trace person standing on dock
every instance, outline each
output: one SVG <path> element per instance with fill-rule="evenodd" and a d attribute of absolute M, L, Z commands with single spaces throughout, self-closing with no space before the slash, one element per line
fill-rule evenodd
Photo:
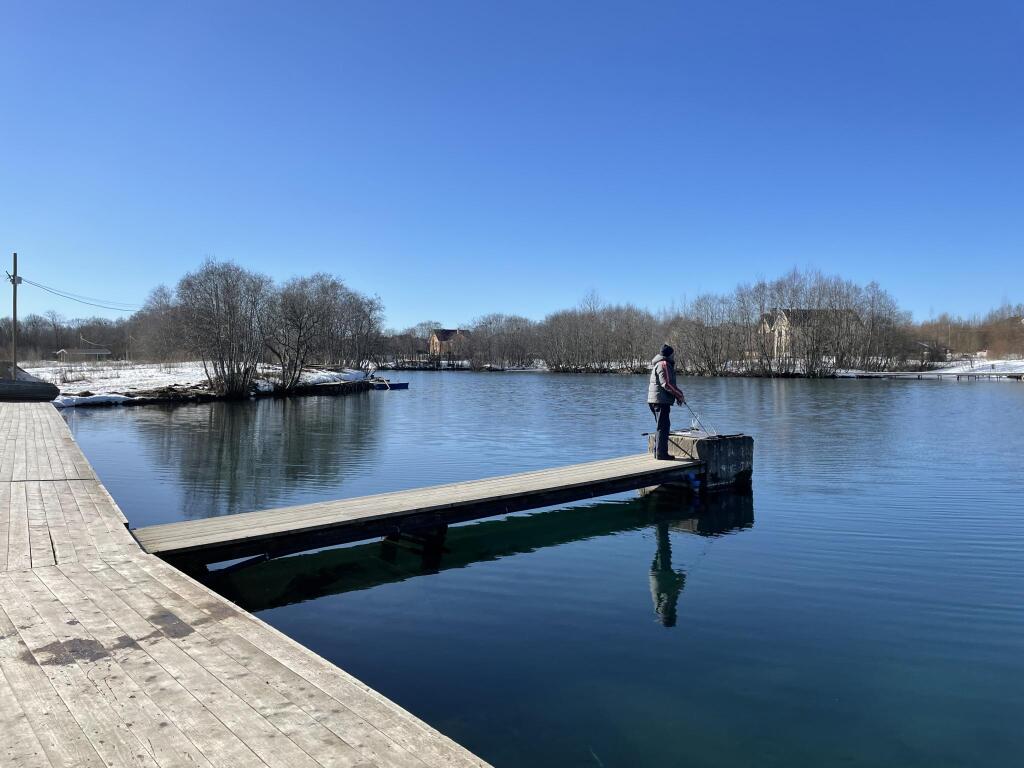
<path fill-rule="evenodd" d="M 657 422 L 655 457 L 660 460 L 671 460 L 668 450 L 668 441 L 670 429 L 670 411 L 673 402 L 681 406 L 685 401 L 684 393 L 676 386 L 673 348 L 665 343 L 658 355 L 653 358 L 648 393 L 648 405 Z"/>

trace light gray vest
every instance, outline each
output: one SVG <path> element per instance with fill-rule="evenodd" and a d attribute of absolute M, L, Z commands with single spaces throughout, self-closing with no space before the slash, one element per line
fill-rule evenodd
<path fill-rule="evenodd" d="M 664 367 L 658 364 L 663 360 L 667 360 L 667 382 L 675 386 L 674 359 L 666 358 L 659 354 L 653 359 L 648 391 L 648 404 L 673 404 L 676 398 L 663 386 L 666 382 Z"/>

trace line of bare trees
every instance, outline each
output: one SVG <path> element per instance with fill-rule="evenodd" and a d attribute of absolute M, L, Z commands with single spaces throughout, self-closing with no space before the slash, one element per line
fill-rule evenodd
<path fill-rule="evenodd" d="M 763 376 L 829 376 L 842 369 L 880 370 L 908 365 L 912 359 L 922 357 L 915 346 L 909 313 L 900 310 L 894 298 L 874 283 L 863 286 L 839 277 L 795 270 L 780 279 L 740 285 L 731 294 L 704 294 L 687 303 L 669 323 L 667 336 L 682 352 L 682 366 L 689 371 L 711 375 L 735 373 Z"/>
<path fill-rule="evenodd" d="M 939 336 L 952 336 L 971 352 L 986 348 L 999 355 L 1024 355 L 1024 305 L 1002 307 L 982 320 L 947 319 L 914 325 L 895 299 L 875 282 L 863 286 L 837 276 L 795 270 L 781 278 L 740 285 L 728 294 L 703 294 L 677 308 L 656 314 L 631 304 L 609 306 L 591 293 L 575 308 L 557 311 L 538 322 L 514 315 L 491 314 L 475 320 L 448 355 L 477 369 L 545 365 L 549 370 L 569 372 L 647 371 L 652 354 L 666 340 L 677 349 L 677 367 L 695 375 L 830 376 L 843 369 L 878 370 L 922 367 L 948 359 L 950 346 L 939 342 Z M 387 337 L 384 357 L 387 362 L 424 361 L 430 332 L 441 324 L 428 321 Z"/>
<path fill-rule="evenodd" d="M 314 364 L 357 367 L 374 358 L 382 347 L 383 306 L 378 298 L 367 296 L 347 287 L 340 279 L 324 273 L 294 278 L 278 286 L 268 276 L 244 269 L 233 262 L 206 261 L 197 271 L 186 274 L 173 289 L 161 286 L 153 290 L 141 310 L 122 320 L 66 321 L 51 311 L 44 316 L 30 315 L 19 322 L 21 359 L 52 359 L 58 349 L 105 347 L 114 359 L 161 361 L 202 360 L 213 391 L 233 398 L 248 395 L 257 377 L 266 378 L 266 372 L 258 369 L 269 364 L 277 371 L 277 386 L 286 391 L 296 388 L 304 367 Z M 10 319 L 0 325 L 0 343 L 10 344 Z"/>
<path fill-rule="evenodd" d="M 1024 355 L 1024 305 L 1005 305 L 983 318 L 966 319 L 943 316 L 914 326 L 890 294 L 874 283 L 866 285 L 819 273 L 794 271 L 780 278 L 739 285 L 731 293 L 699 295 L 681 306 L 658 314 L 632 304 L 610 305 L 589 294 L 574 308 L 557 311 L 538 322 L 518 315 L 489 314 L 474 321 L 445 356 L 473 369 L 545 366 L 554 372 L 646 371 L 653 352 L 666 340 L 677 349 L 677 365 L 685 372 L 705 375 L 828 376 L 842 369 L 878 370 L 921 366 L 943 361 L 954 351 L 988 350 L 998 356 Z M 281 389 L 294 389 L 307 365 L 345 366 L 430 364 L 428 339 L 443 324 L 428 320 L 400 332 L 384 332 L 381 300 L 350 289 L 338 278 L 322 273 L 278 283 L 230 262 L 207 261 L 201 268 L 184 276 L 174 288 L 162 286 L 152 291 L 143 309 L 124 319 L 65 320 L 53 312 L 25 317 L 18 325 L 23 359 L 50 359 L 57 349 L 103 345 L 118 359 L 177 361 L 202 359 L 214 388 L 226 395 L 247 394 L 260 365 L 275 367 Z M 9 345 L 10 319 L 0 320 L 0 346 Z"/>
<path fill-rule="evenodd" d="M 211 261 L 181 279 L 173 293 L 164 289 L 154 292 L 137 319 L 142 344 L 151 344 L 165 355 L 176 347 L 185 355 L 202 359 L 213 389 L 228 396 L 243 396 L 249 392 L 261 363 L 270 362 L 278 369 L 280 388 L 287 392 L 298 386 L 303 369 L 309 365 L 360 366 L 381 346 L 383 307 L 379 299 L 362 294 L 347 287 L 340 279 L 323 273 L 293 278 L 278 286 L 265 275 L 249 271 L 233 263 Z"/>
<path fill-rule="evenodd" d="M 944 313 L 934 319 L 921 323 L 917 329 L 918 339 L 932 350 L 943 351 L 988 350 L 989 357 L 1000 358 L 1024 355 L 1024 304 L 1005 304 L 991 311 L 983 318 L 966 319 Z"/>
<path fill-rule="evenodd" d="M 647 310 L 631 305 L 604 306 L 592 295 L 578 307 L 553 313 L 540 323 L 519 315 L 489 314 L 477 319 L 464 329 L 465 333 L 440 357 L 431 358 L 428 354 L 428 342 L 432 332 L 441 327 L 437 322 L 427 321 L 386 337 L 382 363 L 393 365 L 463 366 L 478 370 L 487 369 L 527 368 L 542 365 L 555 372 L 606 372 L 614 370 L 645 371 L 652 348 L 660 346 L 664 323 Z"/>
<path fill-rule="evenodd" d="M 113 320 L 99 317 L 75 319 L 67 319 L 53 310 L 40 314 L 32 314 L 19 318 L 18 328 L 19 356 L 20 360 L 52 360 L 57 350 L 68 348 L 85 348 L 97 346 L 108 349 L 120 360 L 131 356 L 130 322 L 126 319 Z M 0 320 L 0 357 L 6 358 L 9 354 L 11 334 L 11 317 L 5 317 Z"/>
<path fill-rule="evenodd" d="M 488 315 L 473 322 L 454 353 L 474 367 L 522 367 L 543 363 L 549 370 L 569 372 L 646 371 L 653 353 L 666 340 L 677 349 L 677 364 L 682 371 L 700 375 L 827 376 L 842 368 L 882 369 L 906 363 L 916 352 L 909 315 L 901 311 L 893 298 L 874 283 L 863 286 L 835 277 L 795 271 L 779 279 L 738 286 L 731 294 L 704 294 L 678 308 L 658 314 L 631 304 L 604 304 L 592 293 L 575 308 L 554 312 L 540 322 L 509 315 Z M 393 362 L 422 358 L 431 330 L 439 326 L 427 321 L 388 338 L 393 342 L 388 351 Z"/>

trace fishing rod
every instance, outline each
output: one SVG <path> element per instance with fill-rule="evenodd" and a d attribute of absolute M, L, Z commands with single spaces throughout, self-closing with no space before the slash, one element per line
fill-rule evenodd
<path fill-rule="evenodd" d="M 701 422 L 697 415 L 690 406 L 688 402 L 684 398 L 683 403 L 687 408 L 693 417 L 694 420 L 702 431 L 709 435 L 709 436 L 715 434 L 714 432 L 706 428 Z"/>
<path fill-rule="evenodd" d="M 682 403 L 686 406 L 700 430 L 709 436 L 717 435 L 717 431 L 710 430 L 704 426 L 697 415 L 690 406 L 688 402 L 684 399 Z M 657 421 L 657 416 L 655 413 L 655 420 Z M 650 434 L 645 432 L 644 435 Z"/>

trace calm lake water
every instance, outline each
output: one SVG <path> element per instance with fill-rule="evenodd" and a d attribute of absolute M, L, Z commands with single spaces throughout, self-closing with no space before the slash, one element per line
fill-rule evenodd
<path fill-rule="evenodd" d="M 753 494 L 723 494 L 698 503 L 663 492 L 638 499 L 634 493 L 452 528 L 440 561 L 411 548 L 372 543 L 283 558 L 209 581 L 216 589 L 379 690 L 497 766 L 1019 766 L 1024 750 L 1024 386 L 1016 383 L 755 380 L 682 380 L 702 419 L 723 431 L 744 431 L 756 437 Z M 528 374 L 410 373 L 411 390 L 346 397 L 67 412 L 74 434 L 110 491 L 135 526 L 422 486 L 638 452 L 653 421 L 644 404 L 646 379 Z"/>

